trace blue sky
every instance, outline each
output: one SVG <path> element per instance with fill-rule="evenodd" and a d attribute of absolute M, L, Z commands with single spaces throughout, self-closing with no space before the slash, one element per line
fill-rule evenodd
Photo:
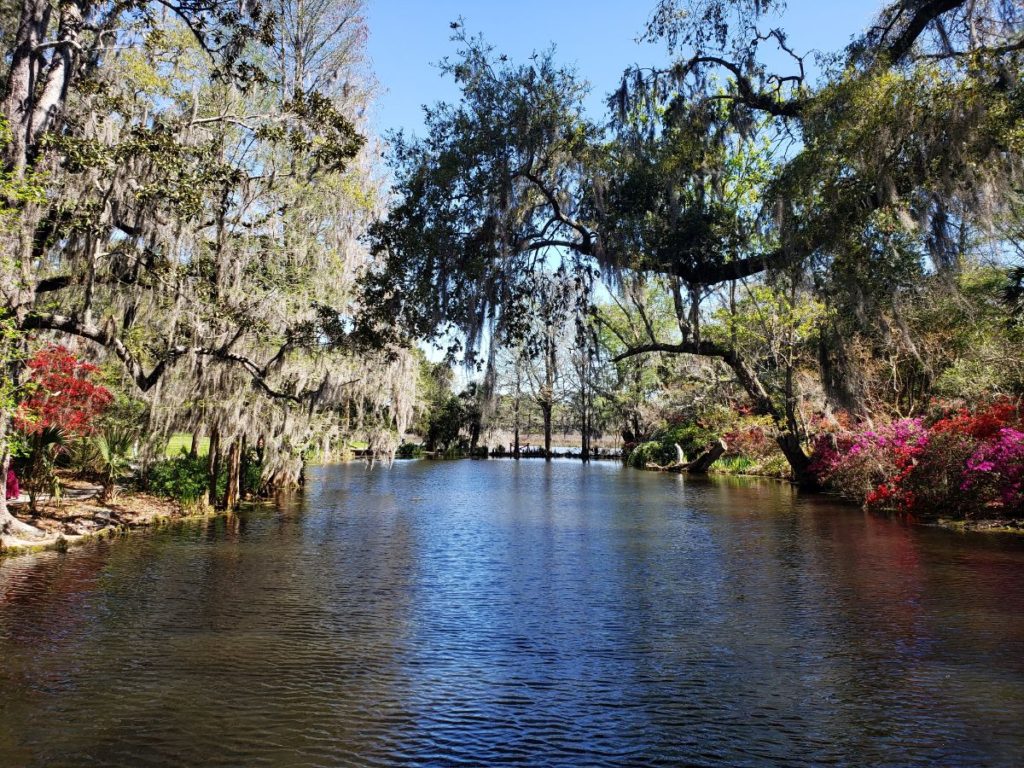
<path fill-rule="evenodd" d="M 523 0 L 511 1 L 451 0 L 368 0 L 369 54 L 382 89 L 373 121 L 379 132 L 398 128 L 422 132 L 421 105 L 453 99 L 456 94 L 450 81 L 442 79 L 433 64 L 454 52 L 449 23 L 462 16 L 470 33 L 480 33 L 499 50 L 519 62 L 534 52 L 555 44 L 559 61 L 574 65 L 595 89 L 588 105 L 595 118 L 603 115 L 604 96 L 615 89 L 624 69 L 631 64 L 653 65 L 666 62 L 664 47 L 635 43 L 657 0 Z M 786 14 L 771 25 L 784 27 L 797 51 L 842 49 L 853 34 L 868 25 L 880 4 L 879 0 L 790 0 Z"/>

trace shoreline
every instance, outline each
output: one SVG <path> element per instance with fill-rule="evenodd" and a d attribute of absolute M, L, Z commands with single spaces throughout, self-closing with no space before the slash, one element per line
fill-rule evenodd
<path fill-rule="evenodd" d="M 912 525 L 940 529 L 961 534 L 974 533 L 987 534 L 1024 535 L 1024 520 L 1000 518 L 990 518 L 971 520 L 961 520 L 939 517 L 932 520 L 917 520 L 905 521 Z M 789 478 L 770 475 L 756 474 L 718 470 L 713 467 L 703 476 L 709 477 L 713 476 L 725 478 L 747 478 L 755 480 L 768 480 L 786 484 L 796 489 L 796 484 Z M 823 497 L 842 505 L 884 518 L 898 517 L 898 513 L 886 514 L 879 512 L 869 512 L 862 505 L 826 491 L 808 491 L 816 496 Z M 649 466 L 639 471 L 655 472 L 665 474 L 689 474 L 685 469 L 666 467 Z"/>
<path fill-rule="evenodd" d="M 186 507 L 177 502 L 143 493 L 122 493 L 113 501 L 102 504 L 94 497 L 79 498 L 55 506 L 49 503 L 42 506 L 37 517 L 18 514 L 21 510 L 16 508 L 11 511 L 18 519 L 43 531 L 44 538 L 28 539 L 8 534 L 0 535 L 0 559 L 49 552 L 60 552 L 92 542 L 115 539 L 133 532 L 157 528 L 174 523 L 227 517 L 230 513 L 218 511 L 204 505 Z"/>
<path fill-rule="evenodd" d="M 116 501 L 101 505 L 95 497 L 86 497 L 64 502 L 58 506 L 44 505 L 39 516 L 19 519 L 47 533 L 43 539 L 24 539 L 11 535 L 0 535 L 0 559 L 50 552 L 61 552 L 93 542 L 110 541 L 137 531 L 144 531 L 177 523 L 230 517 L 234 513 L 216 510 L 208 506 L 185 507 L 177 502 L 143 493 L 122 493 Z M 959 534 L 977 533 L 984 534 L 1024 535 L 1024 521 L 999 518 L 972 520 L 957 520 L 941 517 L 927 521 L 905 521 L 913 525 L 940 529 Z M 762 481 L 767 480 L 786 484 L 795 487 L 791 479 L 775 476 L 711 470 L 703 477 L 738 478 Z M 819 490 L 813 494 L 854 509 L 866 510 L 852 502 Z M 643 470 L 665 474 L 688 474 L 671 468 L 647 467 Z M 84 524 L 95 528 L 76 532 L 71 531 L 71 524 Z"/>

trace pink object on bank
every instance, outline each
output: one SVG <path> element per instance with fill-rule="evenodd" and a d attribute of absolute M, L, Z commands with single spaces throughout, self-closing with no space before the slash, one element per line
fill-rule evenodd
<path fill-rule="evenodd" d="M 16 499 L 20 494 L 19 481 L 13 469 L 9 469 L 7 474 L 6 491 L 6 500 Z"/>

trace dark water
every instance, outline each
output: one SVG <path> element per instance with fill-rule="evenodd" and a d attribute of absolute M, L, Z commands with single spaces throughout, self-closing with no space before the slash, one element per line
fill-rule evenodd
<path fill-rule="evenodd" d="M 406 463 L 368 473 L 358 465 L 315 471 L 304 499 L 235 520 L 184 526 L 72 552 L 0 562 L 0 766 L 657 765 L 1024 765 L 1024 540 L 915 529 L 796 495 L 781 484 L 691 480 L 620 469 L 616 464 Z"/>

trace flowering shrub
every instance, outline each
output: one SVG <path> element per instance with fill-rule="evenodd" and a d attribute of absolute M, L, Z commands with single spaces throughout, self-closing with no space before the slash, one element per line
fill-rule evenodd
<path fill-rule="evenodd" d="M 726 455 L 734 457 L 742 456 L 754 461 L 765 458 L 778 453 L 778 446 L 774 439 L 769 435 L 767 426 L 757 422 L 741 425 L 722 436 L 728 447 Z"/>
<path fill-rule="evenodd" d="M 1009 516 L 1024 516 L 1024 432 L 1014 427 L 1003 427 L 993 436 L 978 446 L 967 460 L 960 490 L 1001 505 Z"/>
<path fill-rule="evenodd" d="M 822 482 L 834 488 L 846 497 L 865 502 L 870 505 L 903 506 L 911 501 L 899 484 L 911 473 L 917 459 L 927 445 L 928 435 L 920 419 L 904 419 L 859 434 L 843 433 L 818 438 L 815 444 L 811 468 Z"/>
<path fill-rule="evenodd" d="M 814 446 L 812 468 L 821 482 L 849 498 L 862 502 L 869 508 L 900 511 L 920 517 L 1024 516 L 1024 432 L 1020 431 L 1021 413 L 1019 405 L 1004 399 L 971 410 L 962 408 L 937 414 L 929 422 L 922 418 L 899 420 L 872 430 L 819 435 Z"/>
<path fill-rule="evenodd" d="M 90 381 L 99 368 L 79 359 L 63 346 L 50 345 L 40 350 L 27 364 L 29 371 L 29 395 L 20 403 L 16 417 L 16 428 L 29 435 L 53 428 L 68 436 L 84 436 L 94 432 L 97 420 L 113 402 L 113 396 L 106 388 Z"/>
<path fill-rule="evenodd" d="M 935 421 L 932 426 L 933 432 L 965 435 L 978 440 L 984 440 L 994 437 L 1006 424 L 1019 422 L 1019 406 L 1007 400 L 1001 399 L 995 402 L 985 405 L 973 412 L 966 408 L 962 407 Z"/>

